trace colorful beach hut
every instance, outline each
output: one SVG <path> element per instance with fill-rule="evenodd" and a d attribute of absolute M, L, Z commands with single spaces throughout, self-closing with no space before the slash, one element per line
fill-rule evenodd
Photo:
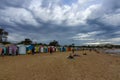
<path fill-rule="evenodd" d="M 6 49 L 4 45 L 0 45 L 0 55 L 4 55 L 6 53 L 5 49 Z"/>
<path fill-rule="evenodd" d="M 16 45 L 12 44 L 11 44 L 8 46 L 9 48 L 8 47 L 9 55 L 17 55 L 18 53 L 18 47 Z"/>
<path fill-rule="evenodd" d="M 69 47 L 68 46 L 67 51 L 72 51 L 71 47 Z"/>
<path fill-rule="evenodd" d="M 58 47 L 54 47 L 56 48 L 56 52 L 60 51 L 59 50 Z"/>
<path fill-rule="evenodd" d="M 62 51 L 61 47 L 57 47 L 57 49 L 60 53 Z"/>
<path fill-rule="evenodd" d="M 39 45 L 36 45 L 35 48 L 35 53 L 39 53 L 40 52 L 40 48 Z"/>
<path fill-rule="evenodd" d="M 24 45 L 18 45 L 18 53 L 24 55 L 22 54 L 26 54 L 26 46 Z"/>
<path fill-rule="evenodd" d="M 64 47 L 62 47 L 62 52 L 65 52 L 66 50 L 66 48 Z"/>
<path fill-rule="evenodd" d="M 54 46 L 50 47 L 52 48 L 52 52 L 55 52 L 55 47 Z"/>
<path fill-rule="evenodd" d="M 48 47 L 46 46 L 44 46 L 44 53 L 48 53 Z"/>
<path fill-rule="evenodd" d="M 40 46 L 40 52 L 43 53 L 44 53 L 44 47 L 42 46 Z"/>
<path fill-rule="evenodd" d="M 62 52 L 62 47 L 59 47 L 59 51 Z"/>
<path fill-rule="evenodd" d="M 26 49 L 27 53 L 27 54 L 31 54 L 35 52 L 35 49 L 33 45 L 27 45 Z"/>

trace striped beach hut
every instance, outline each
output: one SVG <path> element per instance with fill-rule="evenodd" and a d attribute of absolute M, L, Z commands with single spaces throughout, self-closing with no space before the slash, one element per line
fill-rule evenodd
<path fill-rule="evenodd" d="M 55 52 L 55 48 L 56 47 L 52 46 L 52 52 Z"/>
<path fill-rule="evenodd" d="M 16 45 L 12 44 L 11 44 L 8 46 L 9 48 L 8 47 L 9 55 L 17 55 L 18 53 L 18 47 Z"/>

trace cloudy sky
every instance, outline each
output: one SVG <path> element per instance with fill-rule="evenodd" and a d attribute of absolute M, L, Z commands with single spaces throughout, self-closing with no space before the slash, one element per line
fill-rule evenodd
<path fill-rule="evenodd" d="M 9 32 L 8 40 L 11 41 L 20 41 L 26 39 L 24 38 L 29 38 L 35 42 L 42 42 L 47 43 L 53 40 L 57 40 L 61 44 L 65 45 L 66 44 L 70 44 L 74 42 L 77 45 L 90 44 L 109 43 L 116 44 L 120 44 L 120 0 L 0 0 L 0 27 L 5 29 L 5 30 Z"/>

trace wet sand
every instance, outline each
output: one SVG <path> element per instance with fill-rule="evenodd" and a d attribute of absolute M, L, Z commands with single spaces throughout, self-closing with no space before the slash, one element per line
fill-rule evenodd
<path fill-rule="evenodd" d="M 70 52 L 66 52 L 60 53 L 59 52 L 51 54 L 48 53 L 31 55 L 9 56 L 1 57 L 0 58 L 0 80 L 120 80 L 120 56 L 115 56 L 107 54 L 99 53 L 99 54 L 93 51 L 92 52 L 86 51 L 87 55 L 83 55 L 83 51 L 78 51 L 74 53 L 76 53 L 80 55 L 80 57 L 76 57 L 73 59 L 69 59 L 67 58 Z"/>

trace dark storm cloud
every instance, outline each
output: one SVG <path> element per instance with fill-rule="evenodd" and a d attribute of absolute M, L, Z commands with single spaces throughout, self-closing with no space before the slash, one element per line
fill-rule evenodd
<path fill-rule="evenodd" d="M 120 1 L 118 0 L 105 0 L 103 4 L 103 7 L 107 8 L 109 10 L 105 10 L 107 11 L 116 12 L 114 11 L 120 8 Z M 105 7 L 105 5 L 106 5 L 106 6 Z"/>
<path fill-rule="evenodd" d="M 96 30 L 103 31 L 105 32 L 95 36 L 95 38 L 102 39 L 105 41 L 110 41 L 110 39 L 114 38 L 118 38 L 120 37 L 119 34 L 113 34 L 119 31 L 120 29 L 120 22 L 119 24 L 120 18 L 120 1 L 118 0 L 105 0 L 100 8 L 92 12 L 91 16 L 90 14 L 87 20 L 87 24 L 90 26 L 97 26 Z M 115 43 L 114 40 L 113 43 Z M 116 43 L 118 43 L 117 41 Z"/>
<path fill-rule="evenodd" d="M 8 31 L 9 31 L 10 35 L 9 39 L 12 40 L 19 41 L 24 39 L 25 38 L 29 38 L 35 41 L 42 42 L 48 42 L 55 39 L 56 40 L 60 41 L 60 43 L 65 44 L 69 44 L 73 42 L 74 42 L 79 45 L 80 44 L 88 43 L 94 40 L 94 42 L 98 40 L 108 41 L 109 42 L 111 38 L 119 38 L 120 22 L 119 24 L 120 18 L 119 20 L 120 14 L 120 1 L 118 0 L 106 0 L 101 2 L 101 1 L 96 4 L 93 0 L 93 2 L 90 6 L 90 2 L 85 4 L 89 4 L 89 6 L 83 7 L 80 9 L 81 5 L 77 3 L 77 0 L 68 2 L 67 0 L 61 0 L 63 1 L 57 0 L 11 0 L 13 1 L 7 0 L 1 0 L 0 5 L 0 26 Z M 79 38 L 77 40 L 73 39 L 75 38 Z M 22 36 L 18 38 L 17 37 L 17 36 Z M 81 9 L 84 9 L 83 12 Z M 112 39 L 113 41 L 116 39 Z M 80 0 L 78 0 L 79 3 Z M 83 3 L 85 2 L 80 2 Z"/>
<path fill-rule="evenodd" d="M 96 27 L 95 31 L 99 30 L 100 31 L 105 31 L 103 33 L 95 35 L 94 38 L 95 39 L 99 40 L 98 41 L 102 39 L 102 40 L 106 41 L 110 41 L 108 39 L 119 37 L 120 37 L 119 35 L 120 35 L 120 34 L 116 34 L 114 34 L 120 30 L 120 27 L 118 26 L 107 25 L 99 21 L 99 18 L 91 20 L 87 20 L 87 22 L 91 27 L 92 28 L 94 28 L 96 25 Z M 91 29 L 89 29 L 91 30 L 93 29 Z M 94 31 L 95 30 L 93 30 L 93 31 Z"/>

